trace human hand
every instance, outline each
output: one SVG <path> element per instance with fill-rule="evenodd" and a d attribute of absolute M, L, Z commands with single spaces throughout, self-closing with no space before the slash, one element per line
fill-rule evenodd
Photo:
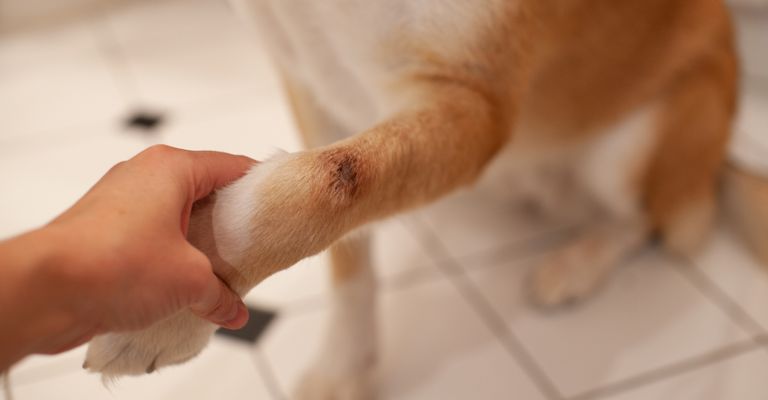
<path fill-rule="evenodd" d="M 154 146 L 132 158 L 115 166 L 76 204 L 43 229 L 57 238 L 63 247 L 56 262 L 49 267 L 45 276 L 63 295 L 68 310 L 74 310 L 72 329 L 47 343 L 37 351 L 54 352 L 85 342 L 96 333 L 141 329 L 186 307 L 201 317 L 228 328 L 238 328 L 245 324 L 248 314 L 239 297 L 214 275 L 209 259 L 185 239 L 193 203 L 241 176 L 256 162 L 246 157 L 214 152 L 191 152 L 164 146 Z"/>

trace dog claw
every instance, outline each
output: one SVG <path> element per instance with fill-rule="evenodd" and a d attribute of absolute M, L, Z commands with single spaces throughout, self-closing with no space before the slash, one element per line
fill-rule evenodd
<path fill-rule="evenodd" d="M 149 366 L 147 367 L 146 372 L 148 374 L 150 374 L 156 370 L 156 363 L 157 359 L 155 358 Z"/>

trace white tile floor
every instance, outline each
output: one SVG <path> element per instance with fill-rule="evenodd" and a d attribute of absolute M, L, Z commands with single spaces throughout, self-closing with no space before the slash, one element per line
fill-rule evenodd
<path fill-rule="evenodd" d="M 524 274 L 563 234 L 562 227 L 544 225 L 515 216 L 503 203 L 470 192 L 460 193 L 416 213 L 383 223 L 378 232 L 375 255 L 381 280 L 382 398 L 398 399 L 645 400 L 768 400 L 768 276 L 727 232 L 720 232 L 704 254 L 692 261 L 673 260 L 648 250 L 620 270 L 607 288 L 582 305 L 555 313 L 536 310 L 525 301 Z M 0 239 L 43 224 L 80 196 L 110 166 L 151 144 L 160 142 L 191 149 L 215 149 L 264 157 L 278 148 L 297 151 L 299 144 L 271 67 L 254 34 L 239 24 L 221 0 L 164 0 L 131 4 L 58 27 L 0 37 L 0 188 Z M 279 311 L 279 317 L 255 349 L 217 337 L 201 357 L 183 366 L 138 379 L 125 379 L 109 390 L 80 369 L 83 347 L 55 357 L 31 356 L 16 367 L 13 376 L 16 399 L 285 399 L 318 347 L 327 313 L 325 257 L 318 255 L 267 281 L 248 296 L 248 302 Z M 747 80 L 736 151 L 758 167 L 765 167 L 768 150 L 768 76 L 765 57 L 766 20 L 743 14 L 739 19 Z M 168 124 L 154 137 L 124 131 L 117 122 L 135 106 L 170 112 Z"/>

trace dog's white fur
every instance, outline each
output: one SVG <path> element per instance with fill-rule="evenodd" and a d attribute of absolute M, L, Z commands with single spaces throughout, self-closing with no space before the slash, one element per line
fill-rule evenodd
<path fill-rule="evenodd" d="M 492 17 L 494 11 L 503 1 L 498 0 L 488 1 L 481 7 L 476 7 L 474 3 L 460 0 L 408 0 L 374 1 L 357 3 L 336 0 L 317 2 L 298 0 L 231 0 L 237 10 L 258 29 L 275 61 L 284 73 L 306 85 L 316 99 L 321 99 L 321 105 L 348 134 L 360 133 L 401 108 L 402 98 L 391 96 L 392 91 L 387 88 L 397 77 L 392 72 L 410 61 L 399 57 L 397 53 L 386 53 L 388 59 L 382 59 L 381 45 L 399 30 L 419 31 L 416 35 L 440 48 L 440 53 L 451 54 L 462 50 L 450 48 L 467 45 L 461 41 L 443 40 L 457 32 L 464 32 L 468 36 Z"/>
<path fill-rule="evenodd" d="M 308 370 L 296 392 L 296 398 L 309 400 L 314 399 L 338 398 L 343 399 L 367 399 L 373 391 L 376 381 L 375 369 L 377 337 L 375 304 L 376 300 L 375 279 L 368 249 L 369 233 L 359 232 L 345 238 L 338 246 L 352 246 L 363 249 L 367 253 L 358 257 L 360 271 L 353 277 L 335 288 L 332 299 L 331 317 L 323 344 L 313 366 Z"/>
<path fill-rule="evenodd" d="M 267 161 L 254 166 L 244 177 L 225 188 L 217 192 L 218 201 L 214 205 L 212 223 L 213 232 L 219 255 L 223 260 L 231 265 L 237 265 L 241 262 L 241 258 L 252 244 L 251 239 L 252 221 L 259 213 L 258 206 L 263 203 L 259 201 L 259 192 L 253 189 L 260 187 L 267 176 L 271 175 L 281 164 L 286 155 L 281 153 L 271 158 Z"/>

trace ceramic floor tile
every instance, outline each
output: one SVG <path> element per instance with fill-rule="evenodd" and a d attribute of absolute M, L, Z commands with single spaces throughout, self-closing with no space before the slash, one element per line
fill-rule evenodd
<path fill-rule="evenodd" d="M 436 278 L 441 276 L 432 259 L 424 250 L 413 234 L 400 219 L 392 219 L 372 225 L 373 249 L 372 259 L 376 273 L 384 286 L 396 284 L 414 278 Z"/>
<path fill-rule="evenodd" d="M 381 368 L 381 399 L 492 399 L 515 398 L 530 400 L 544 399 L 524 373 L 485 327 L 480 319 L 445 281 L 435 281 L 385 293 L 382 297 L 380 321 L 382 347 Z M 322 311 L 285 316 L 269 332 L 260 347 L 284 391 L 291 392 L 305 368 L 319 350 L 327 313 Z"/>
<path fill-rule="evenodd" d="M 751 256 L 748 251 L 735 235 L 729 232 L 721 231 L 716 236 L 706 250 L 694 259 L 694 262 L 713 284 L 718 287 L 756 322 L 761 325 L 763 330 L 768 331 L 768 310 L 766 306 L 768 302 L 768 269 Z"/>
<path fill-rule="evenodd" d="M 768 353 L 764 350 L 757 350 L 686 373 L 613 396 L 604 397 L 605 400 L 646 400 L 650 399 L 659 400 L 765 400 L 768 396 L 768 382 L 765 378 L 765 374 L 768 369 Z"/>
<path fill-rule="evenodd" d="M 56 146 L 42 145 L 35 148 L 16 149 L 16 151 L 0 151 L 0 186 L 4 188 L 0 201 L 0 239 L 38 226 L 47 222 L 73 204 L 113 165 L 131 157 L 143 149 L 145 145 L 142 141 L 127 135 L 120 135 L 105 128 L 92 136 L 60 142 Z"/>
<path fill-rule="evenodd" d="M 532 265 L 502 264 L 492 268 L 475 271 L 471 275 L 483 293 L 533 357 L 564 394 L 570 396 L 632 377 L 674 362 L 705 353 L 747 338 L 746 334 L 673 268 L 672 261 L 650 251 L 617 270 L 606 288 L 581 305 L 564 309 L 559 312 L 546 312 L 532 308 L 525 299 L 524 278 Z"/>
<path fill-rule="evenodd" d="M 167 112 L 168 125 L 151 139 L 157 142 L 192 150 L 215 150 L 247 155 L 258 160 L 263 160 L 282 150 L 292 152 L 300 150 L 302 146 L 293 124 L 290 114 L 280 98 L 271 98 L 259 96 L 237 96 L 216 106 L 200 108 L 195 107 L 185 110 Z"/>
<path fill-rule="evenodd" d="M 120 114 L 124 106 L 124 101 L 108 65 L 102 56 L 96 35 L 87 19 L 77 23 L 30 33 L 20 33 L 10 36 L 0 37 L 0 88 L 0 117 L 3 121 L 3 129 L 0 135 L 0 147 L 11 141 L 96 121 L 108 121 Z"/>
<path fill-rule="evenodd" d="M 492 253 L 500 248 L 514 246 L 520 257 L 536 251 L 536 243 L 562 228 L 553 224 L 522 214 L 519 210 L 512 207 L 510 202 L 491 196 L 480 190 L 459 191 L 414 214 L 416 218 L 425 223 L 431 231 L 435 233 L 451 256 L 468 261 L 463 264 L 470 267 L 481 262 L 482 256 Z"/>
<path fill-rule="evenodd" d="M 139 377 L 123 378 L 108 389 L 103 386 L 98 376 L 84 372 L 80 367 L 82 357 L 69 357 L 69 370 L 63 373 L 60 365 L 56 373 L 45 379 L 26 383 L 21 368 L 13 384 L 15 400 L 50 399 L 79 399 L 83 400 L 108 398 L 115 399 L 193 399 L 197 400 L 214 399 L 271 399 L 266 385 L 256 369 L 251 356 L 249 347 L 229 340 L 216 338 L 202 354 L 184 365 L 163 369 L 151 375 Z"/>
<path fill-rule="evenodd" d="M 384 287 L 415 279 L 434 279 L 440 276 L 439 272 L 411 235 L 398 220 L 393 220 L 374 225 L 372 246 L 374 267 L 380 284 Z M 245 300 L 251 304 L 270 307 L 287 307 L 312 304 L 319 301 L 324 303 L 330 295 L 330 270 L 327 252 L 322 254 L 306 259 L 288 269 L 275 274 L 251 291 Z"/>
<path fill-rule="evenodd" d="M 87 346 L 84 345 L 57 355 L 32 355 L 28 356 L 13 366 L 11 374 L 12 382 L 14 386 L 22 386 L 31 384 L 35 384 L 55 376 L 70 374 L 76 371 L 82 371 L 81 367 L 85 354 Z"/>
<path fill-rule="evenodd" d="M 312 307 L 326 302 L 330 286 L 328 261 L 325 252 L 315 256 L 304 259 L 288 269 L 279 272 L 271 276 L 249 292 L 244 299 L 246 303 L 252 306 L 273 310 L 307 306 Z"/>
<path fill-rule="evenodd" d="M 156 2 L 141 2 L 121 7 L 108 17 L 108 24 L 119 46 L 120 58 L 125 64 L 127 76 L 135 87 L 140 102 L 159 107 L 174 107 L 257 89 L 272 89 L 278 85 L 269 60 L 264 53 L 253 31 L 237 18 L 223 0 L 171 0 Z"/>

